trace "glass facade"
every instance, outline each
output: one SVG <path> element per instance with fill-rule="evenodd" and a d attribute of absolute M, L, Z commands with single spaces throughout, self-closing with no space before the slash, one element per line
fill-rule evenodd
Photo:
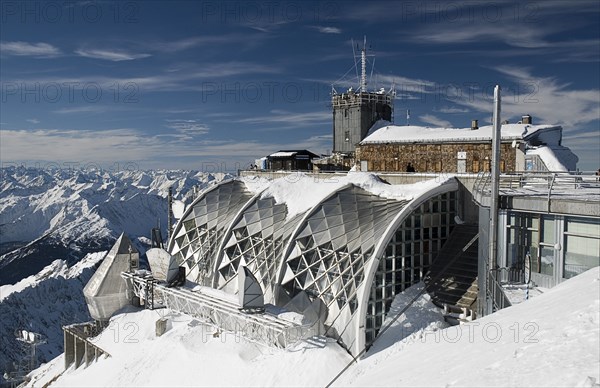
<path fill-rule="evenodd" d="M 366 343 L 369 347 L 376 338 L 388 312 L 395 296 L 411 286 L 422 280 L 429 270 L 430 266 L 446 241 L 453 227 L 456 214 L 456 192 L 449 192 L 428 200 L 404 220 L 403 224 L 397 229 L 392 239 L 387 245 L 384 257 L 380 259 L 374 281 L 371 288 L 366 321 Z"/>
<path fill-rule="evenodd" d="M 572 217 L 568 217 L 565 221 L 565 243 L 564 278 L 570 278 L 589 269 L 600 265 L 600 220 L 595 220 Z"/>
<path fill-rule="evenodd" d="M 600 265 L 600 220 L 591 218 L 562 216 L 557 215 L 514 212 L 509 212 L 507 220 L 507 243 L 506 266 L 522 270 L 529 255 L 531 259 L 531 272 L 552 279 L 549 283 L 544 282 L 542 286 L 549 286 L 557 284 L 562 279 L 570 278 L 591 268 Z"/>

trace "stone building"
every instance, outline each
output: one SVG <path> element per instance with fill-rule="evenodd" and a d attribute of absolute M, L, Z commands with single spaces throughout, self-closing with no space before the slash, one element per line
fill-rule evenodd
<path fill-rule="evenodd" d="M 416 172 L 475 173 L 489 171 L 491 167 L 491 148 L 492 126 L 478 127 L 475 121 L 471 128 L 433 128 L 429 127 L 388 125 L 375 130 L 357 145 L 355 162 L 356 168 L 362 171 L 406 171 L 410 162 Z M 519 123 L 501 125 L 501 160 L 500 167 L 502 172 L 525 171 L 575 171 L 578 157 L 571 152 L 569 148 L 562 146 L 562 127 L 555 125 L 535 125 Z"/>

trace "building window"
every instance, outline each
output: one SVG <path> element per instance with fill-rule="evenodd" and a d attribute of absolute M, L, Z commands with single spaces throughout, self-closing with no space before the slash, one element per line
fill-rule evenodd
<path fill-rule="evenodd" d="M 396 295 L 422 280 L 429 270 L 430 266 L 446 241 L 454 225 L 454 220 L 456 213 L 456 192 L 449 192 L 436 197 L 421 205 L 412 215 L 408 216 L 403 224 L 397 229 L 395 234 L 385 250 L 385 256 L 380 259 L 379 264 L 371 290 L 367 311 L 366 342 L 367 346 L 371 345 L 379 332 L 385 318 Z"/>
<path fill-rule="evenodd" d="M 570 278 L 584 272 L 589 269 L 600 265 L 600 220 L 594 220 L 572 217 L 568 217 L 565 221 L 565 243 L 564 278 Z"/>
<path fill-rule="evenodd" d="M 555 220 L 553 216 L 543 216 L 536 214 L 532 214 L 510 213 L 508 224 L 507 265 L 512 268 L 520 270 L 524 269 L 527 255 L 531 257 L 531 272 L 552 276 L 555 272 L 556 263 L 554 246 L 555 242 L 554 233 L 554 224 Z"/>

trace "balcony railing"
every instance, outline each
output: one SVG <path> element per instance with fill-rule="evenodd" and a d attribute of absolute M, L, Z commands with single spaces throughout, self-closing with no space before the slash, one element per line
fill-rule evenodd
<path fill-rule="evenodd" d="M 516 173 L 502 174 L 499 179 L 499 189 L 500 195 L 507 196 L 520 196 L 541 197 L 549 199 L 562 197 L 577 200 L 600 200 L 600 177 L 594 172 L 580 172 L 576 173 L 560 172 L 514 172 Z M 473 192 L 476 200 L 481 203 L 483 199 L 491 195 L 491 173 L 479 173 L 475 182 Z"/>

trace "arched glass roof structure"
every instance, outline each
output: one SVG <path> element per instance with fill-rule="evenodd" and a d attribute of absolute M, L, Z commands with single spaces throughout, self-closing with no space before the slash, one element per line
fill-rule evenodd
<path fill-rule="evenodd" d="M 283 306 L 302 293 L 312 301 L 319 299 L 328 309 L 323 323 L 329 336 L 334 337 L 355 356 L 373 342 L 395 295 L 422 279 L 450 232 L 455 214 L 457 182 L 451 179 L 438 185 L 426 185 L 419 194 L 406 199 L 383 198 L 352 183 L 334 186 L 330 193 L 306 211 L 289 215 L 286 203 L 277 201 L 264 190 L 252 193 L 241 180 L 223 182 L 202 193 L 187 209 L 175 230 L 169 244 L 169 249 L 179 263 L 189 270 L 187 279 L 237 294 L 237 272 L 240 264 L 245 265 L 260 283 L 267 303 Z"/>

